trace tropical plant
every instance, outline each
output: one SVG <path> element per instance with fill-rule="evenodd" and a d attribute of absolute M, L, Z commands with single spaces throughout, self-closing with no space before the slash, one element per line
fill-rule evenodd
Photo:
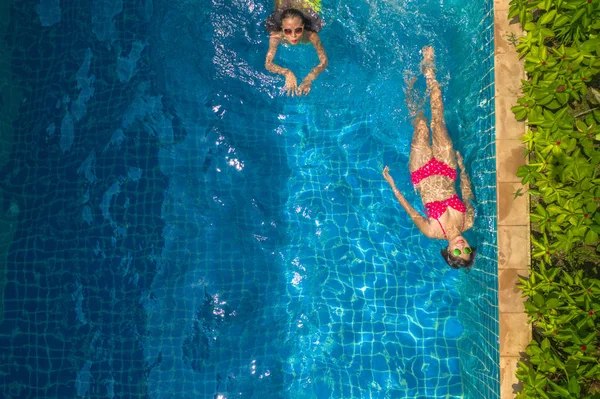
<path fill-rule="evenodd" d="M 523 59 L 527 78 L 521 81 L 522 95 L 512 109 L 517 120 L 525 120 L 529 128 L 523 137 L 528 157 L 527 165 L 520 167 L 517 174 L 528 188 L 531 199 L 532 245 L 532 269 L 529 279 L 520 279 L 520 288 L 528 299 L 525 306 L 535 337 L 527 348 L 528 360 L 519 362 L 517 376 L 524 386 L 517 398 L 600 398 L 600 324 L 597 319 L 600 308 L 600 281 L 596 278 L 600 261 L 599 235 L 600 231 L 600 96 L 595 89 L 600 68 L 600 0 L 511 0 L 508 19 L 518 18 L 527 34 L 515 41 L 517 51 Z"/>
<path fill-rule="evenodd" d="M 528 361 L 519 361 L 517 376 L 523 384 L 523 389 L 516 398 L 593 398 L 600 397 L 600 325 L 598 321 L 600 309 L 600 280 L 585 277 L 581 269 L 573 275 L 558 268 L 547 268 L 541 264 L 539 271 L 532 271 L 529 279 L 520 278 L 519 288 L 523 291 L 523 296 L 530 298 L 524 305 L 537 338 L 530 343 L 526 350 Z"/>

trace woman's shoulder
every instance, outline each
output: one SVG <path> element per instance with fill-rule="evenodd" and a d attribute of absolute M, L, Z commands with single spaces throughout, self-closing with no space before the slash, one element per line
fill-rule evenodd
<path fill-rule="evenodd" d="M 307 42 L 315 43 L 316 41 L 320 41 L 320 38 L 318 33 L 314 31 L 307 30 L 306 33 L 306 38 Z"/>

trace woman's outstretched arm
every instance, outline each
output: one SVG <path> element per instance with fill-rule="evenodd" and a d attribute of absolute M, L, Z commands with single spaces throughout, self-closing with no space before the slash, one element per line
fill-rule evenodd
<path fill-rule="evenodd" d="M 286 68 L 281 67 L 277 65 L 273 62 L 278 46 L 281 41 L 280 37 L 276 34 L 271 34 L 269 42 L 269 49 L 266 56 L 265 67 L 269 72 L 280 74 L 285 76 L 286 82 L 284 88 L 288 95 L 294 95 L 297 89 L 297 80 L 295 76 L 292 71 Z"/>
<path fill-rule="evenodd" d="M 319 36 L 316 32 L 310 32 L 309 40 L 314 46 L 316 51 L 319 58 L 319 64 L 313 68 L 310 72 L 304 79 L 301 84 L 298 88 L 297 93 L 299 95 L 307 94 L 310 92 L 312 83 L 318 76 L 322 72 L 324 71 L 328 64 L 328 59 L 326 54 L 322 43 Z"/>
<path fill-rule="evenodd" d="M 425 236 L 432 238 L 440 238 L 435 233 L 428 219 L 419 214 L 408 202 L 403 195 L 397 188 L 393 179 L 389 173 L 389 167 L 386 166 L 382 172 L 384 179 L 388 182 L 392 189 L 398 201 L 406 211 L 411 218 L 414 223 Z"/>
<path fill-rule="evenodd" d="M 472 205 L 471 201 L 474 197 L 472 189 L 471 182 L 466 171 L 463 158 L 460 153 L 456 150 L 456 156 L 458 164 L 460 171 L 460 183 L 461 195 L 467 209 L 466 214 L 465 226 L 465 230 L 466 230 L 472 227 L 474 222 L 474 209 Z"/>

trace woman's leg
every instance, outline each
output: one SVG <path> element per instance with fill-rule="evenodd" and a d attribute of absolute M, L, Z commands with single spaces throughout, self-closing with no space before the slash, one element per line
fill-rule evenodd
<path fill-rule="evenodd" d="M 422 71 L 426 78 L 427 86 L 430 93 L 430 102 L 432 118 L 431 122 L 432 138 L 432 145 L 433 155 L 439 160 L 456 169 L 457 165 L 453 145 L 447 130 L 444 117 L 444 108 L 441 90 L 439 84 L 435 78 L 434 63 L 434 52 L 432 47 L 427 46 L 422 49 L 423 55 Z"/>
<path fill-rule="evenodd" d="M 409 170 L 411 173 L 420 168 L 430 161 L 433 156 L 432 148 L 429 144 L 429 138 L 430 134 L 426 119 L 421 112 L 413 121 L 414 129 L 410 152 L 409 165 Z"/>
<path fill-rule="evenodd" d="M 430 144 L 430 133 L 426 119 L 419 107 L 419 102 L 414 90 L 415 77 L 407 74 L 405 77 L 405 97 L 410 118 L 414 118 L 412 122 L 414 129 L 411 145 L 409 164 L 409 170 L 411 173 L 425 165 L 434 156 Z"/>

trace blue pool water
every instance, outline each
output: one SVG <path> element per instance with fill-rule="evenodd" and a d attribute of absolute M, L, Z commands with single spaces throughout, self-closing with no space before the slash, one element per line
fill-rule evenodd
<path fill-rule="evenodd" d="M 324 27 L 321 34 L 330 62 L 306 99 L 281 96 L 282 78 L 263 70 L 268 38 L 262 25 L 273 4 L 248 0 L 81 0 L 15 0 L 0 4 L 0 196 L 0 391 L 3 398 L 320 398 L 499 398 L 492 7 L 491 1 L 457 0 L 370 0 L 362 2 L 329 1 L 323 4 Z M 443 85 L 447 122 L 456 147 L 463 153 L 475 187 L 477 223 L 467 236 L 478 249 L 478 261 L 470 273 L 450 269 L 438 254 L 443 244 L 423 237 L 394 199 L 380 172 L 386 164 L 414 207 L 422 207 L 408 180 L 407 161 L 412 131 L 404 104 L 404 72 L 419 73 L 420 48 L 428 43 L 436 48 L 438 78 Z M 317 60 L 312 47 L 280 48 L 276 60 L 302 77 Z"/>

